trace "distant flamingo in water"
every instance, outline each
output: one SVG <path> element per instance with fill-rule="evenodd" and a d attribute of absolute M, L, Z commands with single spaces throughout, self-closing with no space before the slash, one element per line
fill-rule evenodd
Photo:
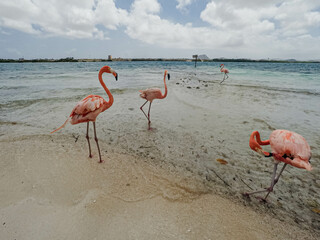
<path fill-rule="evenodd" d="M 270 140 L 261 141 L 259 132 L 255 131 L 250 135 L 249 145 L 251 149 L 266 157 L 274 157 L 274 168 L 270 187 L 266 189 L 261 190 L 249 193 L 244 193 L 245 196 L 249 197 L 249 195 L 257 193 L 267 192 L 266 196 L 261 200 L 265 201 L 275 185 L 278 181 L 287 164 L 289 164 L 295 167 L 305 169 L 309 171 L 312 169 L 310 162 L 311 156 L 311 152 L 310 147 L 305 139 L 300 135 L 294 132 L 286 130 L 274 130 L 270 136 Z M 263 151 L 260 145 L 268 145 L 270 144 L 272 151 L 271 153 Z M 284 162 L 284 164 L 278 175 L 276 175 L 279 162 Z"/>
<path fill-rule="evenodd" d="M 148 120 L 148 130 L 151 130 L 150 124 L 151 126 L 150 113 L 151 105 L 153 100 L 156 99 L 164 99 L 167 95 L 167 91 L 166 78 L 167 75 L 169 81 L 170 79 L 170 75 L 165 69 L 164 76 L 164 81 L 165 91 L 164 95 L 159 88 L 151 88 L 144 90 L 139 90 L 141 99 L 142 98 L 147 100 L 146 101 L 140 108 Z M 149 106 L 148 115 L 144 112 L 143 108 L 144 106 L 148 101 L 150 102 Z"/>
<path fill-rule="evenodd" d="M 224 73 L 224 77 L 222 81 L 221 80 L 220 84 L 226 79 L 230 76 L 228 76 L 229 70 L 225 68 L 224 69 L 224 64 L 221 64 L 220 67 L 220 71 Z"/>
<path fill-rule="evenodd" d="M 62 126 L 55 130 L 50 133 L 53 133 L 59 130 L 65 126 L 69 120 L 72 125 L 80 123 L 87 122 L 87 129 L 86 138 L 88 142 L 89 148 L 89 157 L 92 158 L 91 149 L 89 138 L 89 121 L 93 122 L 94 131 L 94 135 L 98 150 L 99 154 L 99 162 L 102 163 L 101 155 L 97 137 L 96 132 L 95 120 L 99 114 L 112 106 L 114 100 L 111 93 L 104 83 L 102 77 L 102 75 L 104 72 L 113 74 L 116 80 L 118 79 L 118 74 L 112 69 L 108 66 L 105 66 L 100 69 L 98 76 L 100 83 L 106 92 L 109 98 L 108 102 L 104 100 L 101 96 L 95 95 L 90 95 L 85 98 L 79 102 L 77 104 L 73 109 L 69 117 Z"/>

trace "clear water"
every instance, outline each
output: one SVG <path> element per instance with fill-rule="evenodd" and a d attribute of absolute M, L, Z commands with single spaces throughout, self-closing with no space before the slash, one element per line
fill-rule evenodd
<path fill-rule="evenodd" d="M 124 62 L 56 63 L 0 63 L 0 122 L 21 122 L 25 121 L 34 122 L 40 112 L 46 114 L 56 107 L 67 108 L 62 105 L 69 103 L 73 105 L 89 94 L 97 94 L 104 96 L 104 91 L 101 87 L 97 77 L 99 69 L 105 65 L 111 66 L 119 75 L 119 80 L 115 81 L 112 75 L 104 74 L 103 77 L 106 84 L 113 94 L 121 94 L 136 91 L 138 101 L 138 90 L 153 87 L 163 88 L 163 73 L 165 68 L 169 71 L 172 79 L 169 83 L 173 87 L 175 82 L 191 81 L 194 85 L 207 83 L 212 85 L 216 93 L 213 93 L 211 88 L 202 88 L 201 94 L 197 94 L 198 101 L 203 103 L 197 107 L 208 106 L 206 110 L 221 106 L 226 109 L 224 113 L 231 117 L 232 113 L 241 113 L 267 115 L 261 109 L 265 108 L 270 112 L 266 120 L 279 122 L 286 121 L 289 125 L 304 131 L 309 127 L 310 133 L 319 128 L 318 120 L 320 113 L 320 63 L 271 63 L 227 62 L 224 66 L 230 70 L 229 77 L 222 86 L 218 83 L 222 80 L 223 74 L 218 70 L 221 63 L 213 62 L 198 62 L 196 69 L 193 62 L 159 61 L 144 61 Z M 240 116 L 235 114 L 235 118 Z M 57 122 L 55 126 L 61 124 Z"/>
<path fill-rule="evenodd" d="M 104 76 L 108 87 L 111 89 L 126 89 L 139 88 L 152 85 L 158 86 L 163 83 L 159 81 L 159 77 L 165 68 L 170 72 L 172 77 L 177 79 L 191 73 L 196 73 L 198 78 L 207 81 L 219 81 L 223 78 L 219 70 L 219 63 L 211 62 L 198 63 L 196 68 L 194 68 L 194 63 L 188 62 L 111 62 L 105 63 L 101 62 L 93 63 L 0 63 L 0 94 L 1 110 L 7 106 L 18 106 L 25 101 L 34 100 L 40 100 L 52 98 L 68 98 L 86 93 L 92 91 L 100 91 L 100 85 L 97 78 L 97 73 L 102 66 L 108 64 L 118 72 L 119 76 L 118 83 L 108 76 Z M 260 88 L 267 89 L 271 91 L 289 91 L 306 94 L 320 95 L 320 64 L 316 63 L 256 63 L 230 62 L 225 65 L 230 71 L 230 77 L 225 84 L 231 85 L 252 87 L 257 90 Z"/>

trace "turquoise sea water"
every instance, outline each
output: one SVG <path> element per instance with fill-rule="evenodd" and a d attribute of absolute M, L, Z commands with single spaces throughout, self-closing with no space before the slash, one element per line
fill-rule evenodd
<path fill-rule="evenodd" d="M 23 101 L 40 100 L 51 98 L 70 97 L 82 93 L 91 88 L 100 88 L 98 80 L 97 82 L 96 74 L 103 65 L 109 65 L 119 73 L 119 80 L 116 84 L 113 80 L 106 78 L 107 84 L 110 89 L 122 89 L 139 88 L 152 85 L 159 85 L 159 76 L 165 68 L 171 73 L 172 78 L 181 78 L 186 75 L 192 73 L 196 73 L 198 78 L 207 81 L 220 81 L 222 78 L 219 68 L 220 63 L 212 62 L 199 62 L 196 69 L 194 63 L 188 62 L 109 62 L 105 63 L 101 62 L 93 63 L 0 63 L 0 92 L 1 110 L 7 106 L 19 106 Z M 229 85 L 246 86 L 256 89 L 263 88 L 272 91 L 289 91 L 298 93 L 320 95 L 320 63 L 258 63 L 236 62 L 229 62 L 224 65 L 230 70 L 230 78 L 224 83 Z"/>
<path fill-rule="evenodd" d="M 171 73 L 171 78 L 177 80 L 187 78 L 191 76 L 195 79 L 200 81 L 217 83 L 221 81 L 223 76 L 219 71 L 219 67 L 220 63 L 214 62 L 198 62 L 196 69 L 193 62 L 149 61 L 151 62 L 143 61 L 141 62 L 118 62 L 66 63 L 0 63 L 0 121 L 10 121 L 6 115 L 6 113 L 40 102 L 45 103 L 49 103 L 53 101 L 78 101 L 84 96 L 95 93 L 100 94 L 104 93 L 97 79 L 97 74 L 100 68 L 105 65 L 109 65 L 117 71 L 119 75 L 119 81 L 114 81 L 114 79 L 104 75 L 107 86 L 112 90 L 125 91 L 131 89 L 139 89 L 149 87 L 161 87 L 163 83 L 159 79 L 162 75 L 165 68 Z M 320 63 L 259 63 L 237 62 L 229 62 L 224 65 L 230 72 L 230 78 L 223 83 L 229 86 L 235 86 L 240 90 L 253 91 L 268 90 L 272 93 L 279 95 L 290 93 L 296 94 L 296 103 L 292 104 L 299 104 L 299 99 L 307 95 L 311 95 L 317 99 L 316 102 L 320 102 Z"/>
<path fill-rule="evenodd" d="M 162 77 L 164 69 L 168 70 L 173 80 L 187 79 L 191 76 L 194 81 L 199 81 L 218 84 L 223 77 L 219 70 L 220 63 L 214 62 L 198 62 L 196 69 L 193 62 L 148 61 L 136 62 L 125 62 L 57 63 L 0 63 L 0 121 L 8 122 L 11 115 L 15 110 L 38 103 L 48 104 L 61 101 L 78 101 L 83 97 L 89 94 L 104 94 L 97 78 L 97 73 L 102 66 L 109 65 L 119 73 L 119 82 L 107 75 L 103 76 L 109 89 L 116 91 L 137 90 L 149 87 L 163 87 Z M 291 104 L 298 104 L 307 96 L 311 97 L 315 110 L 320 108 L 320 63 L 259 63 L 237 62 L 229 62 L 224 65 L 230 72 L 230 76 L 223 85 L 236 87 L 234 94 L 246 92 L 257 92 L 266 90 L 275 96 L 283 96 L 290 93 L 295 94 L 296 101 Z"/>

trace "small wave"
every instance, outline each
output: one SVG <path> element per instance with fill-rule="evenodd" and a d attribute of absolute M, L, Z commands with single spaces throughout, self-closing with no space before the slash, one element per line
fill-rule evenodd
<path fill-rule="evenodd" d="M 111 89 L 109 90 L 113 93 L 111 94 L 122 94 L 132 89 L 127 88 L 125 88 L 121 89 L 117 88 L 115 89 Z"/>
<path fill-rule="evenodd" d="M 28 86 L 2 86 L 1 88 L 0 86 L 0 90 L 8 90 L 23 89 L 28 88 Z"/>
<path fill-rule="evenodd" d="M 41 103 L 65 102 L 72 102 L 76 103 L 80 101 L 85 97 L 91 93 L 93 94 L 97 94 L 98 96 L 100 93 L 103 98 L 105 93 L 106 92 L 100 92 L 96 90 L 99 88 L 90 88 L 88 92 L 88 89 L 76 88 L 67 89 L 69 93 L 71 90 L 74 96 L 62 97 L 41 98 L 33 99 L 21 99 L 17 100 L 9 101 L 5 103 L 0 103 L 0 110 L 13 109 L 19 109 L 31 106 L 31 105 Z M 114 94 L 123 94 L 126 92 L 131 90 L 130 88 L 127 88 L 123 89 L 110 89 L 111 93 Z M 74 94 L 77 93 L 79 94 Z"/>
<path fill-rule="evenodd" d="M 236 84 L 232 84 L 232 86 L 249 88 L 256 89 L 263 89 L 269 91 L 283 92 L 292 93 L 302 94 L 311 95 L 320 96 L 320 92 L 319 92 L 315 90 L 300 89 L 284 88 L 279 87 L 263 86 L 252 85 Z"/>
<path fill-rule="evenodd" d="M 7 121 L 0 121 L 0 126 L 3 125 L 24 125 L 24 123 L 15 122 Z"/>
<path fill-rule="evenodd" d="M 62 90 L 65 90 L 75 92 L 85 92 L 83 91 L 88 92 L 96 92 L 101 88 L 95 87 L 93 88 L 66 88 Z"/>
<path fill-rule="evenodd" d="M 80 101 L 83 97 L 83 95 L 79 95 L 70 97 L 62 98 L 57 97 L 49 98 L 33 99 L 25 100 L 18 100 L 10 101 L 6 103 L 1 103 L 0 106 L 0 110 L 17 109 L 28 107 L 34 104 L 41 103 L 60 102 L 70 101 L 71 102 L 76 102 Z"/>
<path fill-rule="evenodd" d="M 253 120 L 256 122 L 262 123 L 262 124 L 266 125 L 268 129 L 272 131 L 277 130 L 265 121 L 261 119 L 254 118 Z"/>

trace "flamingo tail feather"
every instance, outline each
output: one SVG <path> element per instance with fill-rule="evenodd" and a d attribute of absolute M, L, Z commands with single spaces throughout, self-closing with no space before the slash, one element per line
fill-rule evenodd
<path fill-rule="evenodd" d="M 64 123 L 63 125 L 62 125 L 58 128 L 50 133 L 51 134 L 63 128 L 63 126 L 64 128 L 67 123 L 68 123 L 69 119 L 69 117 Z"/>

